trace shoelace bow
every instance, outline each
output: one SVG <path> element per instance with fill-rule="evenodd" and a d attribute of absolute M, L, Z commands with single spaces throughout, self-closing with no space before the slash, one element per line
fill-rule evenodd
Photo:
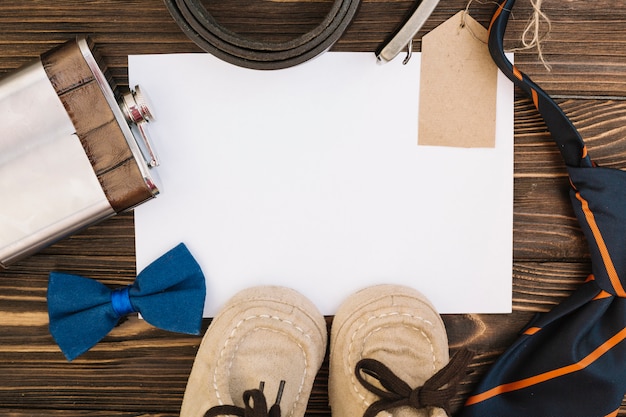
<path fill-rule="evenodd" d="M 458 384 L 465 375 L 465 370 L 474 356 L 472 352 L 462 348 L 452 357 L 447 365 L 425 382 L 423 386 L 413 389 L 404 381 L 396 375 L 384 364 L 374 359 L 362 359 L 357 363 L 355 373 L 358 380 L 368 390 L 381 398 L 370 405 L 362 417 L 375 417 L 379 412 L 403 406 L 409 406 L 416 409 L 428 407 L 436 407 L 444 409 L 449 416 L 450 402 L 456 394 Z M 374 385 L 365 379 L 364 374 L 376 379 L 384 389 Z"/>
<path fill-rule="evenodd" d="M 275 402 L 268 410 L 266 398 L 263 392 L 264 381 L 262 381 L 258 389 L 246 390 L 243 394 L 244 407 L 240 407 L 233 405 L 221 405 L 212 407 L 205 413 L 204 417 L 208 417 L 225 416 L 229 415 L 241 417 L 281 417 L 280 402 L 285 383 L 286 382 L 281 380 Z"/>

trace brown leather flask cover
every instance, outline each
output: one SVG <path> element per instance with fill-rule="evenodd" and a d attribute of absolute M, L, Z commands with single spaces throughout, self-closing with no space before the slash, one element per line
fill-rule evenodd
<path fill-rule="evenodd" d="M 129 114 L 128 97 L 135 104 L 135 90 L 122 95 L 109 78 L 105 67 L 87 38 L 77 38 L 41 55 L 40 60 L 24 67 L 0 80 L 0 118 L 7 129 L 0 138 L 0 199 L 3 203 L 0 209 L 0 266 L 5 266 L 38 251 L 48 245 L 87 226 L 134 207 L 157 195 L 159 190 L 150 174 L 151 165 L 145 155 L 145 137 L 137 138 L 137 129 L 130 128 L 137 121 Z M 136 107 L 149 115 L 141 103 Z"/>

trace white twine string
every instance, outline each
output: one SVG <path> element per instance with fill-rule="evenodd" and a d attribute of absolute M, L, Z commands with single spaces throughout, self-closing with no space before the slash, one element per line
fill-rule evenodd
<path fill-rule="evenodd" d="M 538 56 L 544 67 L 549 71 L 551 70 L 551 65 L 547 62 L 543 53 L 542 45 L 542 41 L 546 39 L 552 28 L 550 18 L 541 10 L 542 0 L 529 0 L 533 8 L 533 13 L 521 37 L 522 47 L 513 49 L 513 51 L 518 51 L 536 48 Z M 543 21 L 548 27 L 542 32 L 541 28 Z"/>
<path fill-rule="evenodd" d="M 511 51 L 522 51 L 536 48 L 539 59 L 545 68 L 550 72 L 551 68 L 543 53 L 542 41 L 546 39 L 552 28 L 550 18 L 541 10 L 542 4 L 542 0 L 529 0 L 533 8 L 533 12 L 522 34 L 521 41 L 521 47 L 511 49 Z M 466 26 L 465 18 L 469 13 L 469 9 L 474 0 L 468 0 L 463 15 L 462 13 L 461 28 L 467 28 L 474 37 L 482 42 L 484 42 L 476 37 L 467 24 Z M 481 4 L 489 4 L 487 3 L 499 4 L 492 0 L 475 0 Z M 542 29 L 544 24 L 547 25 L 547 29 Z"/>

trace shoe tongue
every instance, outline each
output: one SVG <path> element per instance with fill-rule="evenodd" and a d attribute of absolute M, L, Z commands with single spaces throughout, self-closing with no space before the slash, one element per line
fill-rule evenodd
<path fill-rule="evenodd" d="M 433 342 L 429 336 L 421 330 L 411 327 L 408 331 L 406 326 L 400 324 L 396 325 L 387 325 L 370 334 L 367 339 L 366 348 L 362 353 L 362 357 L 375 359 L 387 366 L 400 378 L 413 388 L 423 385 L 427 380 L 445 364 L 434 364 L 435 358 Z"/>
<path fill-rule="evenodd" d="M 282 410 L 290 410 L 294 401 L 298 396 L 299 385 L 306 368 L 306 359 L 302 350 L 294 348 L 294 341 L 287 335 L 270 329 L 258 328 L 247 338 L 242 338 L 237 346 L 233 348 L 230 369 L 229 389 L 231 397 L 236 404 L 245 390 L 258 388 L 260 381 L 264 381 L 263 392 L 267 400 L 268 407 L 274 403 L 281 380 L 287 381 L 284 387 L 281 405 Z M 263 340 L 263 349 L 259 349 L 259 340 Z"/>
<path fill-rule="evenodd" d="M 378 328 L 366 336 L 367 341 L 364 345 L 365 349 L 362 353 L 362 358 L 369 358 L 378 360 L 389 368 L 400 378 L 413 388 L 421 386 L 434 374 L 446 364 L 444 363 L 436 363 L 439 355 L 434 353 L 438 351 L 437 341 L 433 341 L 433 335 L 428 333 L 428 326 L 419 329 L 409 323 L 398 322 Z M 391 413 L 391 417 L 449 417 L 443 409 L 430 407 L 418 410 L 410 407 L 400 407 Z"/>

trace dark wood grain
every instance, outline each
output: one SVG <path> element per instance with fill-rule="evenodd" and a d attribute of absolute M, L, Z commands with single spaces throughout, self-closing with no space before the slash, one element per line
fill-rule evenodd
<path fill-rule="evenodd" d="M 177 416 L 187 379 L 201 338 L 162 332 L 135 318 L 129 318 L 110 333 L 101 343 L 72 363 L 67 363 L 49 334 L 46 301 L 47 274 L 59 270 L 86 275 L 112 286 L 131 283 L 135 274 L 133 213 L 128 213 L 113 218 L 62 241 L 0 274 L 0 416 L 124 417 L 137 416 L 168 417 Z M 454 406 L 457 410 L 479 377 L 511 342 L 535 313 L 547 311 L 572 292 L 590 272 L 587 248 L 569 202 L 567 176 L 558 153 L 530 101 L 518 94 L 515 106 L 515 148 L 513 314 L 492 315 L 444 315 L 452 350 L 465 345 L 479 352 Z M 553 22 L 551 34 L 543 43 L 544 53 L 553 70 L 545 70 L 534 50 L 517 53 L 516 64 L 557 99 L 584 136 L 592 156 L 602 165 L 626 169 L 626 4 L 606 1 L 582 2 L 546 0 L 542 6 Z M 127 59 L 128 54 L 198 52 L 198 48 L 182 34 L 159 0 L 106 0 L 32 1 L 3 0 L 0 4 L 0 75 L 6 74 L 77 34 L 90 34 L 119 85 L 128 84 Z M 281 1 L 207 0 L 206 6 L 228 28 L 251 37 L 267 39 L 283 39 L 301 34 L 321 20 L 331 1 Z M 333 50 L 373 52 L 398 26 L 415 2 L 363 0 L 357 18 Z M 327 362 L 317 377 L 307 415 L 330 416 L 326 395 Z M 518 0 L 506 39 L 507 48 L 519 46 L 519 38 L 530 13 L 529 1 Z M 466 6 L 465 0 L 442 1 L 415 41 L 415 50 L 420 50 L 419 37 Z M 486 26 L 495 6 L 474 1 L 471 14 Z M 618 415 L 626 416 L 626 403 Z"/>

